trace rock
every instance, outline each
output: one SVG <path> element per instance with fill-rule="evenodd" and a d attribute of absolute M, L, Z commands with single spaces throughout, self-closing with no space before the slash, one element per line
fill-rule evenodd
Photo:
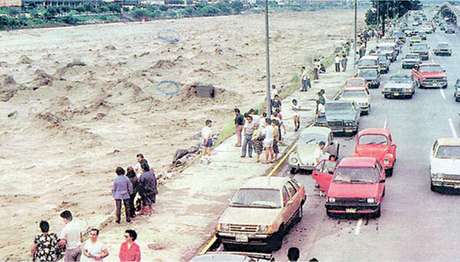
<path fill-rule="evenodd" d="M 18 112 L 17 111 L 13 111 L 15 112 L 12 112 L 7 115 L 9 119 L 10 118 L 15 119 L 17 116 Z"/>
<path fill-rule="evenodd" d="M 85 64 L 83 61 L 76 59 L 75 58 L 72 62 L 67 64 L 66 67 L 69 68 L 76 66 L 86 66 L 86 62 Z"/>
<path fill-rule="evenodd" d="M 15 85 L 16 83 L 16 82 L 13 76 L 9 75 L 6 75 L 4 76 L 3 85 L 7 86 L 10 85 Z"/>
<path fill-rule="evenodd" d="M 117 48 L 113 45 L 108 45 L 104 47 L 106 48 L 104 49 L 111 50 L 116 50 Z"/>
<path fill-rule="evenodd" d="M 17 63 L 22 64 L 30 64 L 34 61 L 32 59 L 25 55 L 23 55 L 19 58 L 19 62 Z"/>
<path fill-rule="evenodd" d="M 95 117 L 93 118 L 96 120 L 101 120 L 107 115 L 104 113 L 97 113 Z"/>

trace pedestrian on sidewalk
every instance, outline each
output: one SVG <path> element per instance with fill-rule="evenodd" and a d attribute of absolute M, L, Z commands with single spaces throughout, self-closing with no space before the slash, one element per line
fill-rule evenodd
<path fill-rule="evenodd" d="M 265 137 L 263 142 L 265 157 L 265 164 L 272 163 L 274 159 L 273 144 L 273 136 L 274 138 L 273 131 L 272 122 L 270 118 L 266 118 L 265 121 L 266 125 L 264 129 L 264 135 Z"/>
<path fill-rule="evenodd" d="M 347 60 L 348 62 L 346 54 L 343 54 L 341 60 L 342 73 L 343 72 L 345 72 L 347 67 Z"/>
<path fill-rule="evenodd" d="M 336 53 L 335 60 L 335 72 L 340 72 L 340 60 L 341 60 L 338 53 L 337 55 Z"/>
<path fill-rule="evenodd" d="M 127 168 L 127 172 L 126 176 L 130 181 L 132 185 L 133 189 L 132 193 L 130 194 L 129 205 L 130 214 L 130 218 L 134 218 L 136 215 L 135 199 L 137 194 L 139 191 L 139 179 L 136 174 L 133 167 L 131 166 Z"/>
<path fill-rule="evenodd" d="M 273 98 L 274 96 L 278 95 L 279 96 L 281 92 L 281 90 L 279 88 L 278 89 L 274 83 L 272 86 L 271 94 Z"/>
<path fill-rule="evenodd" d="M 309 91 L 308 90 L 308 88 L 311 88 L 310 78 L 306 70 L 305 66 L 302 66 L 301 71 L 300 80 L 301 78 L 301 87 L 300 91 L 303 92 Z"/>
<path fill-rule="evenodd" d="M 31 249 L 31 253 L 33 261 L 40 262 L 53 262 L 57 261 L 62 258 L 61 250 L 58 245 L 58 238 L 57 234 L 48 232 L 50 227 L 48 222 L 42 220 L 39 225 L 41 233 L 35 237 L 34 242 Z"/>
<path fill-rule="evenodd" d="M 300 126 L 300 115 L 298 111 L 300 110 L 300 106 L 295 98 L 294 100 L 293 98 L 292 103 L 292 109 L 294 113 L 293 116 L 294 127 L 294 131 L 297 132 L 299 130 Z"/>
<path fill-rule="evenodd" d="M 142 162 L 147 162 L 147 163 L 149 162 L 145 159 L 143 154 L 140 153 L 136 155 L 137 161 L 137 162 L 134 169 L 135 169 L 135 171 L 138 177 L 142 174 L 142 170 L 141 165 Z"/>
<path fill-rule="evenodd" d="M 201 134 L 202 140 L 203 154 L 203 158 L 202 158 L 208 165 L 210 162 L 210 158 L 211 156 L 213 143 L 212 138 L 212 131 L 211 127 L 212 125 L 212 121 L 210 120 L 205 120 L 205 125 L 202 129 Z"/>
<path fill-rule="evenodd" d="M 139 245 L 134 241 L 137 239 L 137 235 L 136 231 L 129 229 L 130 230 L 126 230 L 124 235 L 125 241 L 121 244 L 119 252 L 119 258 L 120 262 L 140 262 L 141 260 L 141 251 Z"/>
<path fill-rule="evenodd" d="M 116 223 L 120 225 L 121 217 L 121 208 L 123 203 L 125 210 L 126 222 L 129 223 L 131 222 L 130 216 L 131 218 L 130 203 L 130 197 L 133 192 L 133 186 L 129 178 L 125 176 L 125 170 L 121 167 L 117 167 L 115 171 L 117 175 L 113 182 L 112 191 L 112 196 L 115 201 L 116 209 Z M 145 164 L 147 163 L 145 161 L 141 166 Z"/>
<path fill-rule="evenodd" d="M 80 224 L 75 221 L 72 214 L 69 210 L 64 210 L 60 215 L 65 225 L 61 231 L 59 235 L 59 244 L 61 247 L 65 247 L 64 262 L 69 262 L 80 261 L 81 256 L 82 252 L 81 248 L 82 238 L 83 237 L 82 233 L 83 231 Z"/>
<path fill-rule="evenodd" d="M 152 207 L 153 204 L 156 203 L 156 196 L 158 192 L 157 187 L 157 182 L 156 175 L 152 171 L 147 163 L 143 163 L 141 166 L 143 170 L 143 174 L 141 176 L 139 180 L 140 188 L 140 196 L 141 194 L 143 208 L 141 213 L 144 215 L 151 215 L 153 210 Z"/>
<path fill-rule="evenodd" d="M 99 230 L 95 228 L 92 228 L 89 233 L 89 239 L 85 241 L 83 248 L 83 256 L 84 254 L 82 261 L 92 262 L 97 261 L 102 261 L 105 257 L 109 256 L 109 253 L 107 249 L 103 243 L 99 240 L 98 239 L 99 234 Z"/>
<path fill-rule="evenodd" d="M 245 117 L 245 124 L 243 128 L 244 140 L 243 139 L 242 153 L 241 157 L 243 158 L 246 157 L 246 153 L 248 153 L 249 158 L 252 158 L 253 144 L 252 140 L 252 136 L 254 132 L 255 127 L 253 121 L 253 119 L 251 115 L 247 114 Z"/>
<path fill-rule="evenodd" d="M 279 137 L 278 141 L 281 142 L 285 134 L 286 136 L 287 130 L 287 129 L 285 125 L 284 126 L 283 117 L 281 111 L 278 109 L 276 109 L 274 114 L 274 118 L 272 118 L 278 121 L 277 125 L 279 133 Z"/>
<path fill-rule="evenodd" d="M 322 89 L 317 93 L 318 95 L 318 100 L 320 104 L 324 106 L 326 102 L 326 98 L 324 97 L 325 91 L 326 90 Z"/>
<path fill-rule="evenodd" d="M 253 134 L 252 139 L 254 147 L 254 150 L 256 154 L 256 161 L 257 163 L 260 162 L 260 155 L 262 154 L 263 150 L 263 142 L 265 137 L 263 131 L 264 129 L 259 127 L 255 129 Z"/>
<path fill-rule="evenodd" d="M 279 144 L 281 140 L 281 132 L 280 123 L 277 119 L 273 119 L 275 120 L 272 120 L 273 134 L 273 160 L 277 160 L 278 158 L 278 154 L 280 153 L 279 148 Z"/>
<path fill-rule="evenodd" d="M 237 147 L 241 147 L 242 135 L 242 131 L 244 124 L 244 116 L 241 114 L 240 109 L 236 108 L 234 109 L 235 115 L 234 123 L 235 125 L 236 135 L 237 141 L 235 145 Z"/>
<path fill-rule="evenodd" d="M 252 117 L 252 121 L 254 125 L 255 130 L 256 129 L 258 129 L 260 125 L 260 117 L 257 113 L 255 109 L 251 108 L 248 113 L 250 113 L 248 114 Z"/>
<path fill-rule="evenodd" d="M 313 62 L 313 79 L 315 80 L 319 80 L 319 76 L 320 64 L 319 59 L 317 59 L 315 58 Z"/>
<path fill-rule="evenodd" d="M 279 110 L 281 110 L 282 102 L 280 97 L 278 96 L 280 95 L 276 95 L 275 94 L 274 99 L 271 100 L 272 107 L 274 111 Z"/>

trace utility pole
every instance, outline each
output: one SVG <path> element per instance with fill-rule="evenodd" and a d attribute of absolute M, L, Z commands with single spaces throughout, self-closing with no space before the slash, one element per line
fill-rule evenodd
<path fill-rule="evenodd" d="M 357 44 L 357 0 L 354 0 L 354 46 L 353 63 L 354 61 L 353 65 L 354 69 L 356 66 L 356 62 Z"/>
<path fill-rule="evenodd" d="M 377 38 L 377 43 L 379 42 L 379 38 L 380 34 L 379 36 L 380 28 L 380 13 L 379 8 L 380 10 L 380 4 L 379 0 L 377 0 L 377 35 L 378 33 Z"/>
<path fill-rule="evenodd" d="M 270 66 L 269 43 L 269 30 L 268 9 L 268 0 L 265 0 L 265 19 L 266 39 L 266 73 L 267 81 L 266 94 L 267 112 L 267 116 L 270 117 L 272 113 L 271 100 L 271 95 Z"/>

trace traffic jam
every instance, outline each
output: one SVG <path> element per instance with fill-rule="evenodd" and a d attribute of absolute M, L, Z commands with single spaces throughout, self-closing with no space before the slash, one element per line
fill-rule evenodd
<path fill-rule="evenodd" d="M 220 250 L 231 251 L 230 254 L 245 254 L 255 261 L 275 261 L 270 252 L 275 252 L 283 246 L 283 240 L 293 226 L 302 220 L 309 200 L 306 192 L 316 192 L 324 199 L 316 209 L 322 209 L 330 220 L 363 218 L 377 220 L 382 214 L 382 207 L 393 177 L 400 175 L 395 169 L 398 158 L 398 141 L 394 139 L 391 129 L 385 120 L 385 125 L 361 128 L 360 120 L 373 118 L 373 100 L 379 96 L 391 105 L 391 101 L 408 102 L 417 95 L 424 96 L 423 89 L 437 89 L 442 90 L 448 87 L 447 72 L 440 63 L 435 62 L 432 56 L 445 56 L 448 60 L 454 53 L 448 42 L 439 42 L 433 47 L 427 42 L 435 32 L 446 34 L 455 34 L 455 28 L 438 13 L 429 18 L 423 11 L 412 11 L 396 24 L 392 26 L 387 35 L 368 47 L 366 54 L 359 59 L 356 66 L 357 72 L 355 76 L 346 80 L 342 89 L 334 99 L 326 100 L 323 110 L 317 110 L 316 118 L 313 124 L 299 131 L 299 137 L 294 148 L 286 160 L 285 175 L 258 177 L 248 180 L 229 201 L 229 205 L 218 220 L 216 235 L 217 242 L 221 244 Z M 447 194 L 460 192 L 460 139 L 455 136 L 437 137 L 432 145 L 431 152 L 424 152 L 430 156 L 429 170 L 430 184 L 425 185 L 434 194 Z M 460 79 L 453 86 L 453 100 L 460 103 Z M 347 151 L 343 149 L 343 141 L 351 145 Z M 196 257 L 194 261 L 210 261 Z M 299 182 L 299 177 L 309 183 Z M 305 188 L 310 184 L 314 189 Z M 217 258 L 217 253 L 210 252 Z"/>

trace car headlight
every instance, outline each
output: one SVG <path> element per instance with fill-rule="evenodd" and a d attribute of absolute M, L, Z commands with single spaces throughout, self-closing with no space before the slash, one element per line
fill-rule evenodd
<path fill-rule="evenodd" d="M 219 223 L 217 227 L 217 230 L 220 231 L 230 231 L 230 225 L 228 224 L 223 223 Z"/>
<path fill-rule="evenodd" d="M 390 164 L 390 160 L 389 157 L 385 157 L 383 160 L 383 164 L 385 165 L 389 165 Z"/>
<path fill-rule="evenodd" d="M 298 163 L 298 159 L 295 157 L 291 157 L 292 164 L 293 163 L 295 164 Z"/>
<path fill-rule="evenodd" d="M 267 233 L 272 233 L 273 229 L 272 231 L 272 226 L 270 225 L 259 225 L 258 231 L 260 232 Z"/>
<path fill-rule="evenodd" d="M 431 176 L 433 179 L 442 179 L 443 178 L 443 174 L 441 173 L 432 173 Z"/>
<path fill-rule="evenodd" d="M 332 197 L 328 197 L 327 202 L 334 203 L 335 203 L 336 199 Z"/>
<path fill-rule="evenodd" d="M 367 198 L 367 203 L 375 203 L 375 198 Z"/>

